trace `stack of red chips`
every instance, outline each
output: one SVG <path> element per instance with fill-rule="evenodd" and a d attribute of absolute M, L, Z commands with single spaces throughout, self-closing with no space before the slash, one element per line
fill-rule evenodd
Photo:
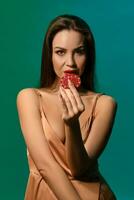
<path fill-rule="evenodd" d="M 60 83 L 63 88 L 65 89 L 69 88 L 68 84 L 68 80 L 69 80 L 73 83 L 76 88 L 78 88 L 80 86 L 81 82 L 81 80 L 78 74 L 73 73 L 70 71 L 66 71 L 65 73 L 64 71 L 64 76 L 60 79 Z"/>

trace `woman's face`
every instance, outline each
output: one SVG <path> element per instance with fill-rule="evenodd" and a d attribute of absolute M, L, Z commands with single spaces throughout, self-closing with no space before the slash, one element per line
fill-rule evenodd
<path fill-rule="evenodd" d="M 52 42 L 52 61 L 55 73 L 60 79 L 63 75 L 65 70 L 76 70 L 79 75 L 81 76 L 84 70 L 86 62 L 86 52 L 84 44 L 84 36 L 80 33 L 73 30 L 62 30 L 56 34 Z"/>

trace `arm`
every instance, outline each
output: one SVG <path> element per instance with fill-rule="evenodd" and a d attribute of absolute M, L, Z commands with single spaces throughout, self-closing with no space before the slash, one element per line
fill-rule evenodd
<path fill-rule="evenodd" d="M 89 156 L 94 158 L 98 158 L 100 156 L 104 149 L 108 141 L 111 134 L 114 122 L 117 109 L 117 103 L 113 97 L 105 95 L 104 95 L 100 97 L 97 103 L 95 117 L 89 136 L 85 144 L 85 147 Z"/>
<path fill-rule="evenodd" d="M 64 171 L 56 161 L 53 156 L 50 150 L 46 139 L 45 136 L 41 121 L 41 118 L 39 108 L 39 104 L 38 97 L 32 89 L 23 89 L 18 93 L 17 98 L 17 106 L 20 123 L 23 135 L 30 154 L 35 164 L 41 175 L 48 184 L 59 200 L 68 200 L 70 197 L 74 200 L 80 200 L 80 198 Z"/>
<path fill-rule="evenodd" d="M 92 169 L 96 160 L 102 152 L 107 142 L 111 132 L 115 116 L 117 105 L 115 101 L 112 97 L 104 95 L 99 98 L 96 108 L 96 115 L 91 128 L 90 133 L 86 142 L 85 145 L 83 143 L 78 118 L 81 112 L 80 112 L 79 108 L 82 103 L 78 96 L 77 92 L 74 87 L 70 86 L 70 91 L 68 90 L 61 91 L 62 96 L 61 100 L 62 101 L 64 114 L 63 118 L 65 119 L 66 137 L 66 157 L 72 173 L 76 177 L 80 175 L 88 169 Z M 77 106 L 75 105 L 75 101 L 77 102 Z M 76 113 L 76 106 L 78 111 Z M 76 99 L 74 102 L 74 98 Z M 63 98 L 64 100 L 63 102 L 62 100 Z M 73 94 L 74 96 L 71 95 Z M 66 101 L 66 106 L 65 104 Z M 70 109 L 70 114 L 69 112 Z"/>

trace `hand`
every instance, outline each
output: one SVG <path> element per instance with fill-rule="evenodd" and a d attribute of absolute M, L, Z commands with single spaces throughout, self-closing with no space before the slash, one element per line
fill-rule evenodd
<path fill-rule="evenodd" d="M 77 90 L 74 86 L 72 82 L 69 79 L 69 89 L 65 89 L 62 87 L 60 87 L 59 96 L 59 97 L 61 104 L 63 113 L 62 115 L 62 119 L 67 123 L 71 123 L 77 119 L 78 119 L 80 115 L 85 109 L 85 107 L 79 94 Z"/>

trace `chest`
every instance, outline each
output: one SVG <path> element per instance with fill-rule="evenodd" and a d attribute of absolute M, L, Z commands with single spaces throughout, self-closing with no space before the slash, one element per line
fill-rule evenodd
<path fill-rule="evenodd" d="M 65 135 L 64 124 L 62 118 L 62 112 L 61 107 L 59 103 L 59 100 L 57 98 L 53 98 L 49 97 L 45 99 L 42 104 L 44 113 L 45 113 L 45 117 L 46 117 L 52 130 L 53 130 L 54 134 L 56 134 L 60 140 L 64 143 L 65 141 Z"/>
<path fill-rule="evenodd" d="M 49 121 L 49 125 L 50 125 L 54 133 L 62 142 L 63 143 L 65 143 L 65 130 L 64 123 L 62 119 L 62 117 L 63 111 L 60 103 L 58 98 L 49 96 L 50 97 L 45 98 L 42 103 L 43 109 L 45 113 L 45 115 L 48 121 Z M 79 119 L 80 125 L 84 124 L 84 121 L 85 123 L 87 117 L 90 115 L 91 109 L 92 105 L 91 107 L 92 102 L 88 100 L 88 101 L 85 99 L 83 99 L 83 102 L 86 108 L 84 112 L 80 115 Z"/>

